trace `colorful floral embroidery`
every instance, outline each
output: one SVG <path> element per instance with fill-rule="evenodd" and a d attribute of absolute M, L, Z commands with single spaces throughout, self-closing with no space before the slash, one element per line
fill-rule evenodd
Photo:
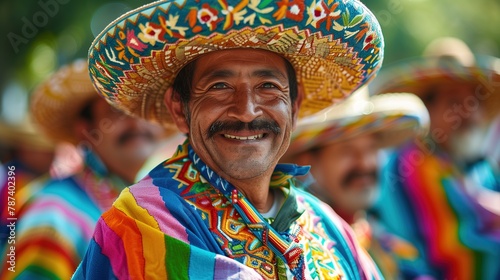
<path fill-rule="evenodd" d="M 217 23 L 223 20 L 223 18 L 219 18 L 217 9 L 215 9 L 211 7 L 207 4 L 203 4 L 201 9 L 197 12 L 197 18 L 199 22 L 203 25 L 207 25 L 208 26 L 210 31 L 213 31 L 216 27 Z"/>
<path fill-rule="evenodd" d="M 247 1 L 243 1 L 238 4 L 238 5 L 234 7 L 227 4 L 227 1 L 220 1 L 222 5 L 221 4 L 222 8 L 223 9 L 221 13 L 226 16 L 226 20 L 224 23 L 223 30 L 227 30 L 233 27 L 234 22 L 237 26 L 243 19 L 244 21 L 244 15 L 248 12 L 244 8 L 248 5 L 248 0 Z"/>
<path fill-rule="evenodd" d="M 159 18 L 161 26 L 163 29 L 170 37 L 179 38 L 185 37 L 186 33 L 186 31 L 190 29 L 187 27 L 178 26 L 177 24 L 179 19 L 179 15 L 173 15 L 169 14 L 168 16 L 168 20 L 165 20 L 165 18 L 161 16 Z"/>
<path fill-rule="evenodd" d="M 283 1 L 279 1 L 276 3 L 278 6 L 278 10 L 273 14 L 273 18 L 274 16 L 276 20 L 281 20 L 285 18 L 288 18 L 297 21 L 302 21 L 305 8 L 304 0 L 300 1 L 301 0 L 295 1 L 284 0 Z"/>
<path fill-rule="evenodd" d="M 139 28 L 140 28 L 142 32 L 138 35 L 139 39 L 143 42 L 148 43 L 154 46 L 156 42 L 162 40 L 159 38 L 163 38 L 165 32 L 162 27 L 154 24 L 150 22 L 149 22 L 145 24 L 147 25 L 141 24 L 139 24 Z M 147 46 L 143 44 L 143 48 Z"/>
<path fill-rule="evenodd" d="M 318 28 L 321 24 L 325 23 L 326 30 L 331 30 L 333 24 L 336 20 L 340 18 L 341 11 L 336 11 L 336 10 L 340 3 L 334 3 L 329 6 L 323 2 L 313 2 L 309 9 L 309 14 L 310 18 L 307 22 Z"/>

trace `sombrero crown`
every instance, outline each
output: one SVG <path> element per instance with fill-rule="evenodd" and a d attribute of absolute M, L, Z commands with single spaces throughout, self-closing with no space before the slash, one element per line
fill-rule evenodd
<path fill-rule="evenodd" d="M 303 102 L 299 113 L 300 117 L 316 112 L 343 99 L 359 87 L 373 78 L 380 67 L 383 57 L 383 38 L 379 24 L 374 16 L 363 4 L 356 0 L 302 1 L 240 1 L 179 0 L 175 1 L 158 1 L 129 12 L 111 23 L 94 41 L 89 51 L 89 67 L 91 77 L 100 94 L 116 107 L 130 114 L 167 125 L 172 123 L 170 115 L 163 103 L 163 96 L 182 67 L 202 54 L 218 50 L 237 48 L 258 48 L 278 53 L 290 61 L 296 72 L 299 84 L 304 90 Z"/>
<path fill-rule="evenodd" d="M 55 141 L 67 141 L 74 144 L 78 143 L 78 139 L 74 134 L 73 126 L 78 115 L 85 105 L 93 99 L 99 98 L 88 75 L 88 67 L 87 62 L 83 59 L 77 59 L 71 63 L 63 66 L 34 90 L 31 105 L 31 110 L 34 122 L 38 125 L 42 132 Z"/>

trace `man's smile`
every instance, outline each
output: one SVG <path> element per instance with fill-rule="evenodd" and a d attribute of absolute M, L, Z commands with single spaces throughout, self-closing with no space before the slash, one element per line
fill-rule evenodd
<path fill-rule="evenodd" d="M 262 133 L 260 134 L 259 134 L 248 136 L 237 136 L 228 134 L 224 134 L 224 137 L 229 139 L 244 140 L 255 140 L 260 139 L 264 137 L 264 134 Z"/>

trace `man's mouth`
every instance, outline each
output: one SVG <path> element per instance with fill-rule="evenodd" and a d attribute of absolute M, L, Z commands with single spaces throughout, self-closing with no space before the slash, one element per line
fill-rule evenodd
<path fill-rule="evenodd" d="M 259 134 L 248 136 L 238 136 L 227 134 L 223 134 L 225 138 L 231 139 L 242 140 L 254 140 L 263 138 L 264 134 L 262 133 L 260 134 Z"/>
<path fill-rule="evenodd" d="M 369 186 L 375 185 L 378 179 L 377 173 L 376 171 L 372 171 L 370 172 L 353 172 L 349 173 L 345 179 L 343 181 L 343 185 L 347 187 L 350 186 L 356 185 Z"/>
<path fill-rule="evenodd" d="M 214 137 L 216 135 L 221 135 L 228 139 L 243 140 L 255 140 L 263 138 L 266 138 L 267 135 L 271 133 L 278 135 L 282 132 L 279 126 L 275 121 L 271 120 L 258 119 L 247 123 L 239 121 L 216 121 L 208 128 L 207 133 L 207 137 L 210 138 Z M 239 134 L 238 136 L 231 133 Z"/>

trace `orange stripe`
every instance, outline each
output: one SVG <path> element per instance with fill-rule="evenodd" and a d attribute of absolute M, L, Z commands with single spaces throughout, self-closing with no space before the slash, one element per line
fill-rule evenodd
<path fill-rule="evenodd" d="M 432 255 L 436 256 L 440 262 L 444 262 L 450 269 L 450 271 L 456 271 L 458 275 L 445 275 L 454 279 L 460 279 L 460 277 L 467 279 L 472 276 L 472 265 L 474 262 L 474 257 L 470 254 L 470 250 L 461 243 L 458 236 L 459 230 L 459 226 L 455 212 L 451 208 L 441 181 L 445 175 L 441 174 L 443 168 L 435 158 L 429 158 L 422 164 L 423 168 L 420 168 L 418 174 L 414 179 L 417 181 L 418 191 L 422 192 L 421 197 L 426 199 L 421 204 L 421 210 L 425 211 L 426 216 L 424 220 L 432 223 L 433 228 L 432 235 L 429 239 L 432 243 Z"/>
<path fill-rule="evenodd" d="M 108 227 L 114 231 L 119 236 L 123 243 L 124 249 L 127 253 L 126 256 L 129 275 L 131 279 L 144 279 L 144 271 L 145 265 L 143 255 L 142 235 L 134 220 L 127 216 L 122 212 L 114 207 L 111 207 L 111 209 L 103 214 L 102 217 Z"/>
<path fill-rule="evenodd" d="M 160 229 L 156 220 L 148 212 L 148 211 L 137 204 L 135 199 L 129 189 L 125 189 L 120 195 L 120 199 L 115 202 L 114 207 L 126 214 L 129 217 L 140 217 L 140 221 L 138 220 L 135 221 L 142 237 L 144 258 L 146 260 L 144 272 L 148 273 L 145 278 L 158 279 L 167 279 L 167 274 L 164 259 L 166 255 L 166 248 L 164 234 Z"/>

